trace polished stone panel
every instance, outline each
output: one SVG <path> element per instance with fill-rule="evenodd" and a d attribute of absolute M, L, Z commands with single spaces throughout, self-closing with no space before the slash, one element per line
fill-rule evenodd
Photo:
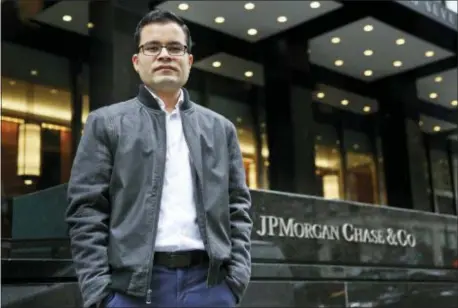
<path fill-rule="evenodd" d="M 50 281 L 55 282 L 76 281 L 76 277 L 73 265 L 72 260 L 32 259 L 16 259 L 18 260 L 10 259 L 2 259 L 1 265 L 2 269 L 1 281 L 2 285 L 5 284 L 24 283 L 31 282 L 46 282 Z"/>
<path fill-rule="evenodd" d="M 450 308 L 454 308 L 458 307 L 458 280 L 454 283 L 432 283 L 410 282 L 406 283 L 390 282 L 376 282 L 372 283 L 364 282 L 350 282 L 346 283 L 347 287 L 348 301 L 348 307 L 373 307 L 414 308 L 429 308 L 433 307 Z"/>
<path fill-rule="evenodd" d="M 260 281 L 256 280 L 251 282 L 246 292 L 240 307 L 356 307 L 429 308 L 433 307 L 450 308 L 456 308 L 458 301 L 458 283 L 421 283 L 393 282 L 359 282 L 313 281 Z M 7 285 L 2 287 L 2 307 L 9 308 L 44 307 L 48 308 L 69 307 L 81 307 L 81 299 L 77 283 L 57 283 L 51 284 Z"/>
<path fill-rule="evenodd" d="M 309 279 L 320 280 L 373 281 L 422 281 L 427 282 L 458 281 L 458 270 L 444 269 L 425 269 L 417 268 L 413 269 L 380 267 L 332 265 L 289 264 L 267 263 L 254 263 L 252 267 L 252 277 L 256 279 L 291 279 L 291 278 L 308 280 Z"/>
<path fill-rule="evenodd" d="M 432 214 L 370 205 L 333 201 L 305 196 L 272 192 L 252 191 L 254 228 L 252 236 L 252 280 L 240 307 L 391 307 L 402 308 L 451 307 L 458 302 L 458 268 L 457 231 L 457 217 Z M 9 258 L 2 258 L 2 308 L 82 306 L 80 296 L 68 249 L 68 239 L 36 239 L 30 242 L 13 240 L 10 244 Z M 15 234 L 32 234 L 30 226 L 22 224 L 17 216 Z M 48 220 L 46 228 L 62 231 L 62 221 L 55 222 Z M 402 231 L 401 237 L 388 239 L 389 228 Z M 61 198 L 62 193 L 56 193 L 48 202 L 54 206 Z M 345 235 L 342 227 L 346 224 L 351 224 L 352 232 Z M 369 238 L 364 238 L 364 230 L 376 230 L 375 237 L 369 233 Z M 22 199 L 24 206 L 32 207 L 35 203 Z M 412 247 L 399 245 L 406 241 L 408 235 Z M 352 242 L 349 237 L 359 236 L 358 241 Z M 355 233 L 355 228 L 360 228 L 360 234 Z M 369 243 L 374 239 L 382 243 Z M 64 185 L 55 189 L 66 189 Z"/>
<path fill-rule="evenodd" d="M 409 305 L 408 307 L 423 308 L 439 307 L 442 308 L 454 308 L 458 307 L 458 280 L 456 280 L 455 283 L 410 283 L 408 286 L 408 294 L 407 294 Z"/>
<path fill-rule="evenodd" d="M 458 265 L 458 221 L 456 216 L 435 214 L 423 212 L 405 210 L 389 207 L 328 200 L 307 196 L 265 191 L 252 191 L 254 229 L 252 234 L 253 244 L 252 254 L 254 260 L 262 262 L 293 262 L 342 265 L 357 265 L 401 267 L 451 268 Z M 17 198 L 13 204 L 21 205 L 21 211 L 14 210 L 13 238 L 31 239 L 49 237 L 53 234 L 65 241 L 66 229 L 62 215 L 54 216 L 45 215 L 39 224 L 21 217 L 35 210 L 35 204 L 32 199 L 37 197 L 41 204 L 54 208 L 66 202 L 64 197 L 66 185 L 61 185 L 43 193 Z M 62 244 L 56 245 L 37 242 L 46 251 L 42 251 L 40 257 L 69 258 L 68 251 Z M 14 258 L 26 258 L 29 250 L 13 245 L 19 248 L 12 249 L 10 256 Z M 367 238 L 363 238 L 363 232 L 374 232 Z M 46 229 L 40 233 L 32 232 L 37 228 Z M 39 210 L 46 212 L 42 205 Z M 370 243 L 371 239 L 379 243 Z M 390 231 L 395 235 L 390 238 Z M 51 191 L 54 197 L 48 196 Z M 36 247 L 32 250 L 37 253 Z"/>
<path fill-rule="evenodd" d="M 447 215 L 438 215 L 430 213 L 340 201 L 333 201 L 314 197 L 263 191 L 252 191 L 254 228 L 252 237 L 254 241 L 253 250 L 253 259 L 262 262 L 299 262 L 329 264 L 383 266 L 452 268 L 458 257 L 457 239 L 458 235 L 458 217 Z"/>
<path fill-rule="evenodd" d="M 404 283 L 388 282 L 377 283 L 359 282 L 354 282 L 352 283 L 347 283 L 346 287 L 348 299 L 348 305 L 344 307 L 381 307 L 404 308 L 411 308 L 417 306 L 409 306 L 408 289 L 408 284 Z"/>
<path fill-rule="evenodd" d="M 82 303 L 79 288 L 77 283 L 56 283 L 52 284 L 48 283 L 36 284 L 31 284 L 25 285 L 2 285 L 1 296 L 1 307 L 10 308 L 23 308 L 34 307 L 47 308 L 70 307 L 82 307 Z"/>
<path fill-rule="evenodd" d="M 345 284 L 342 282 L 334 282 L 328 281 L 320 282 L 304 281 L 295 283 L 295 307 L 346 307 L 346 299 Z"/>
<path fill-rule="evenodd" d="M 241 304 L 242 307 L 295 307 L 295 291 L 299 284 L 299 282 L 283 281 L 274 281 L 270 282 L 254 281 L 250 283 Z"/>

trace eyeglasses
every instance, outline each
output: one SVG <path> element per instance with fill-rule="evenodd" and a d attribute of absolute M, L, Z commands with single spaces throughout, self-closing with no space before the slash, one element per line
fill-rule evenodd
<path fill-rule="evenodd" d="M 183 56 L 187 51 L 187 47 L 188 46 L 177 43 L 168 44 L 164 45 L 152 43 L 147 43 L 145 44 L 140 46 L 139 49 L 144 55 L 149 56 L 155 56 L 159 55 L 164 47 L 167 51 L 170 56 Z"/>

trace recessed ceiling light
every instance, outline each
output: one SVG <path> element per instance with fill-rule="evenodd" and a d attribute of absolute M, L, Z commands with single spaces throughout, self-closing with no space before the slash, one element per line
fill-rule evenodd
<path fill-rule="evenodd" d="M 216 17 L 215 20 L 216 23 L 224 23 L 225 19 L 224 17 L 218 16 L 220 17 Z"/>
<path fill-rule="evenodd" d="M 402 45 L 405 44 L 405 39 L 401 38 L 400 38 L 396 40 L 396 44 L 398 45 Z"/>
<path fill-rule="evenodd" d="M 437 84 L 438 83 L 442 81 L 443 80 L 441 76 L 436 76 L 434 80 Z"/>
<path fill-rule="evenodd" d="M 252 77 L 253 76 L 253 72 L 251 71 L 246 71 L 244 75 L 246 76 L 244 77 Z"/>
<path fill-rule="evenodd" d="M 88 28 L 91 29 L 95 26 L 94 25 L 92 22 L 89 22 L 87 25 Z"/>
<path fill-rule="evenodd" d="M 214 61 L 212 64 L 213 67 L 217 67 L 216 68 L 221 66 L 221 62 L 217 61 Z"/>
<path fill-rule="evenodd" d="M 251 3 L 246 3 L 244 6 L 245 9 L 248 10 L 253 10 L 255 8 L 255 4 Z"/>
<path fill-rule="evenodd" d="M 441 129 L 441 127 L 437 125 L 436 126 L 435 125 L 433 129 L 435 132 L 439 132 Z"/>
<path fill-rule="evenodd" d="M 341 101 L 341 104 L 345 106 L 349 104 L 349 101 L 346 99 L 345 99 Z"/>
<path fill-rule="evenodd" d="M 373 30 L 373 26 L 371 25 L 365 25 L 363 29 L 364 29 L 365 32 L 369 32 Z"/>
<path fill-rule="evenodd" d="M 51 89 L 50 92 L 52 94 L 57 94 L 58 91 L 55 89 Z"/>
<path fill-rule="evenodd" d="M 433 92 L 429 94 L 429 97 L 432 99 L 436 99 L 438 96 L 438 94 L 434 92 Z"/>
<path fill-rule="evenodd" d="M 277 20 L 279 23 L 283 23 L 287 21 L 287 17 L 285 16 L 279 16 L 277 19 Z"/>
<path fill-rule="evenodd" d="M 253 28 L 252 28 L 247 31 L 248 35 L 249 35 L 253 36 L 257 34 L 257 30 Z"/>
<path fill-rule="evenodd" d="M 65 15 L 62 17 L 63 21 L 68 22 L 70 22 L 72 20 L 72 16 L 68 15 Z"/>
<path fill-rule="evenodd" d="M 373 55 L 373 51 L 369 49 L 367 50 L 365 50 L 364 53 L 365 56 L 369 56 Z"/>
<path fill-rule="evenodd" d="M 38 71 L 36 70 L 31 70 L 30 74 L 34 76 L 38 75 Z"/>
<path fill-rule="evenodd" d="M 393 66 L 398 67 L 402 66 L 402 62 L 400 61 L 394 61 L 393 64 Z"/>
<path fill-rule="evenodd" d="M 185 11 L 189 9 L 189 5 L 186 3 L 182 3 L 178 5 L 178 9 L 184 11 Z"/>
<path fill-rule="evenodd" d="M 427 57 L 431 57 L 434 56 L 434 51 L 428 51 L 426 52 L 425 53 L 426 58 Z"/>
<path fill-rule="evenodd" d="M 337 60 L 333 63 L 337 66 L 342 66 L 344 62 L 345 61 L 338 59 L 340 60 Z"/>
<path fill-rule="evenodd" d="M 371 109 L 370 106 L 364 106 L 363 111 L 366 112 L 370 112 Z"/>
<path fill-rule="evenodd" d="M 365 70 L 364 73 L 365 76 L 372 76 L 373 72 L 372 70 Z"/>
<path fill-rule="evenodd" d="M 323 92 L 319 92 L 318 94 L 317 92 L 317 97 L 320 98 L 320 99 L 325 97 L 325 94 Z"/>
<path fill-rule="evenodd" d="M 451 105 L 454 106 L 458 106 L 458 100 L 453 100 L 452 102 L 451 100 Z"/>
<path fill-rule="evenodd" d="M 14 86 L 16 83 L 16 81 L 12 80 L 8 82 L 10 83 L 9 84 L 12 86 Z"/>
<path fill-rule="evenodd" d="M 337 44 L 340 43 L 341 39 L 338 37 L 333 37 L 331 40 L 331 41 L 333 44 Z"/>
<path fill-rule="evenodd" d="M 314 1 L 310 3 L 310 7 L 314 9 L 319 8 L 321 6 L 320 2 L 316 1 Z"/>

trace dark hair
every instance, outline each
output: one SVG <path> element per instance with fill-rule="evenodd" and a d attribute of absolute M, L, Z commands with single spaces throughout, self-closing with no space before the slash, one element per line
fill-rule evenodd
<path fill-rule="evenodd" d="M 192 43 L 190 31 L 182 19 L 171 12 L 157 9 L 149 12 L 141 19 L 137 25 L 134 36 L 134 40 L 136 45 L 136 49 L 138 49 L 140 42 L 140 38 L 142 29 L 146 26 L 153 23 L 165 23 L 172 22 L 177 24 L 181 27 L 184 32 L 186 37 L 187 51 L 190 53 L 192 49 Z"/>

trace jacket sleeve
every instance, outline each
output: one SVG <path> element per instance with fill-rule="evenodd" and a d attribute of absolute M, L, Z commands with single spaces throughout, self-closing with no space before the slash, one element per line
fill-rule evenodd
<path fill-rule="evenodd" d="M 77 151 L 73 164 L 70 179 L 68 185 L 68 205 L 65 216 L 67 222 L 69 226 L 69 233 L 74 267 L 81 291 L 84 307 L 89 307 L 97 303 L 109 294 L 108 287 L 111 281 L 108 260 L 107 249 L 109 230 L 110 203 L 108 194 L 113 162 L 112 155 L 110 151 L 108 127 L 105 119 L 94 112 L 89 114 Z"/>
<path fill-rule="evenodd" d="M 251 278 L 251 242 L 252 220 L 250 216 L 251 198 L 249 190 L 246 183 L 246 179 L 242 156 L 235 128 L 232 122 L 228 131 L 229 171 L 229 205 L 230 215 L 231 237 L 232 244 L 231 259 L 229 263 L 227 281 L 235 296 L 237 304 L 240 302 Z"/>

